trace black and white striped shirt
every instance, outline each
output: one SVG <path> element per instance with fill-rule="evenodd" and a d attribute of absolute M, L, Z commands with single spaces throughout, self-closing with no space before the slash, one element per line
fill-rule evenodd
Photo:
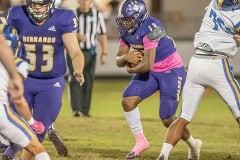
<path fill-rule="evenodd" d="M 104 19 L 101 13 L 94 8 L 91 8 L 89 12 L 87 13 L 81 13 L 78 8 L 76 11 L 77 16 L 79 20 L 79 24 L 78 33 L 86 35 L 86 41 L 84 42 L 80 42 L 80 48 L 83 50 L 88 50 L 96 46 L 98 42 L 98 34 L 106 34 L 106 28 L 105 24 Z"/>

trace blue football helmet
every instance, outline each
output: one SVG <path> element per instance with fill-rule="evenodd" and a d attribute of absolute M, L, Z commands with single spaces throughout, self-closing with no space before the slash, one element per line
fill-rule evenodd
<path fill-rule="evenodd" d="M 40 23 L 44 20 L 50 17 L 54 8 L 55 0 L 26 0 L 27 11 L 32 21 L 36 23 Z M 33 7 L 36 5 L 38 5 L 42 6 L 47 7 L 47 10 L 44 12 L 34 12 Z"/>
<path fill-rule="evenodd" d="M 19 41 L 19 39 L 18 34 L 16 29 L 10 25 L 4 24 L 0 24 L 0 33 L 4 35 L 6 40 L 7 40 L 8 43 L 11 47 L 14 52 L 15 54 L 16 52 L 18 47 Z"/>
<path fill-rule="evenodd" d="M 147 9 L 144 1 L 142 0 L 125 0 L 119 5 L 118 14 L 116 18 L 116 20 L 119 30 L 124 29 L 131 33 L 133 33 L 138 27 L 147 17 Z"/>

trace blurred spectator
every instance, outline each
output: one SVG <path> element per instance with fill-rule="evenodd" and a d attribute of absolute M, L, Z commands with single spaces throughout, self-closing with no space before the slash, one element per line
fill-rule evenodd
<path fill-rule="evenodd" d="M 85 82 L 81 87 L 72 74 L 72 64 L 69 60 L 69 56 L 67 56 L 69 73 L 70 73 L 70 84 L 69 82 L 70 90 L 70 98 L 72 110 L 75 117 L 84 116 L 89 117 L 90 106 L 91 104 L 92 89 L 94 81 L 96 60 L 97 58 L 96 47 L 99 41 L 101 46 L 100 61 L 101 65 L 105 64 L 107 57 L 107 39 L 105 23 L 102 14 L 98 10 L 94 8 L 92 4 L 92 0 L 78 0 L 79 4 L 79 8 L 75 10 L 79 21 L 79 26 L 77 35 L 80 46 L 84 54 L 85 64 L 83 73 L 85 78 Z"/>
<path fill-rule="evenodd" d="M 8 14 L 8 10 L 11 6 L 11 1 L 9 0 L 0 0 L 0 24 L 6 24 L 7 23 L 6 18 Z"/>
<path fill-rule="evenodd" d="M 115 19 L 118 13 L 117 13 L 118 11 L 117 10 L 119 2 L 118 0 L 111 0 L 108 4 L 108 5 L 110 9 L 110 16 L 106 19 L 105 20 L 107 31 L 107 35 L 109 39 L 118 39 L 119 37 L 119 33 L 117 27 L 116 21 Z"/>
<path fill-rule="evenodd" d="M 74 10 L 77 8 L 78 8 L 79 4 L 78 4 L 77 0 L 59 0 L 57 1 L 62 1 L 59 5 L 58 3 L 58 7 L 67 9 Z"/>
<path fill-rule="evenodd" d="M 11 2 L 11 6 L 13 6 L 25 4 L 25 0 L 10 0 Z M 4 1 L 5 0 L 3 0 L 3 1 Z"/>

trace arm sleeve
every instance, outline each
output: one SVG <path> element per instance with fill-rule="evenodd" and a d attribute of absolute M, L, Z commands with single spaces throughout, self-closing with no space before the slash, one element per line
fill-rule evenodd
<path fill-rule="evenodd" d="M 149 49 L 156 48 L 158 45 L 159 39 L 155 40 L 152 40 L 152 41 L 147 38 L 149 37 L 145 36 L 144 35 L 143 40 L 144 50 Z"/>

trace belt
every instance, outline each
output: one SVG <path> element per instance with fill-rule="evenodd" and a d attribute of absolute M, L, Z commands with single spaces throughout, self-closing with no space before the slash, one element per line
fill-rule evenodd
<path fill-rule="evenodd" d="M 210 55 L 198 54 L 194 54 L 193 57 L 205 59 L 223 59 L 228 58 L 226 56 L 222 55 Z"/>
<path fill-rule="evenodd" d="M 195 54 L 192 56 L 195 57 L 205 59 L 222 59 L 229 58 L 225 55 L 221 54 L 217 54 L 213 52 L 206 51 L 199 49 L 197 49 Z"/>

